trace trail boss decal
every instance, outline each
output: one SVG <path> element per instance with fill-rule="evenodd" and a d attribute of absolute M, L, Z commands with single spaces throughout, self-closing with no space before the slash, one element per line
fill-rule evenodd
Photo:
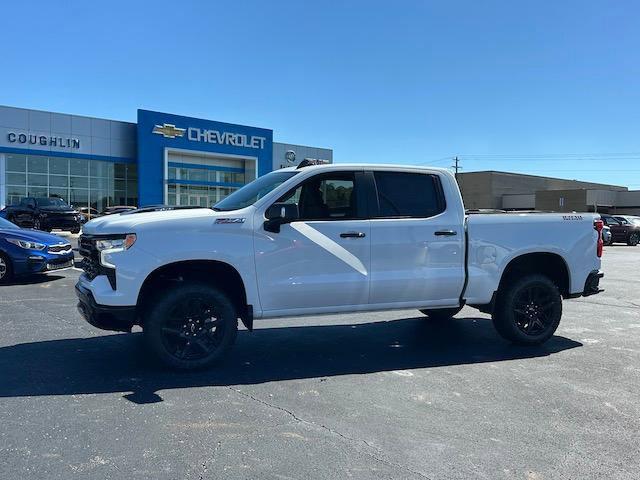
<path fill-rule="evenodd" d="M 569 220 L 567 221 L 576 220 L 583 220 L 583 217 L 580 215 L 564 215 L 562 216 L 563 220 Z"/>

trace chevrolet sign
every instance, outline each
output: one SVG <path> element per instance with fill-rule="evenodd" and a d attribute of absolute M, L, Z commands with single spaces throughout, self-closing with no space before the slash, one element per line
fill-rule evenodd
<path fill-rule="evenodd" d="M 209 130 L 190 127 L 188 129 L 188 139 L 191 141 L 203 142 L 210 143 L 257 149 L 263 149 L 265 145 L 266 137 L 252 136 L 227 132 L 222 132 L 215 130 Z"/>
<path fill-rule="evenodd" d="M 166 138 L 174 139 L 178 137 L 184 137 L 186 132 L 189 141 L 200 142 L 256 149 L 263 149 L 265 146 L 266 137 L 252 136 L 228 132 L 190 127 L 186 128 L 180 128 L 173 124 L 164 123 L 164 124 L 154 126 L 152 133 L 160 135 Z"/>
<path fill-rule="evenodd" d="M 155 125 L 152 131 L 152 133 L 163 135 L 166 138 L 170 138 L 183 137 L 185 132 L 185 128 L 178 128 L 174 125 L 165 123 L 162 125 Z"/>

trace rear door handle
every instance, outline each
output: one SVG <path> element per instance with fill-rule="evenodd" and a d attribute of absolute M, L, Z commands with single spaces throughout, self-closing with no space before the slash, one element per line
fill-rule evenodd
<path fill-rule="evenodd" d="M 363 238 L 367 235 L 365 233 L 361 232 L 357 232 L 353 231 L 355 232 L 345 232 L 340 234 L 340 237 L 343 238 Z"/>
<path fill-rule="evenodd" d="M 442 231 L 438 231 L 434 232 L 434 235 L 439 236 L 453 236 L 457 235 L 457 232 L 453 230 L 440 230 Z"/>

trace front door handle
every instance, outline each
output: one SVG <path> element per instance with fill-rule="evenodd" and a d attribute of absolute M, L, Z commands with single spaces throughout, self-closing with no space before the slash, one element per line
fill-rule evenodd
<path fill-rule="evenodd" d="M 457 232 L 453 230 L 440 230 L 442 231 L 438 231 L 434 232 L 434 235 L 439 236 L 453 236 L 457 235 Z"/>
<path fill-rule="evenodd" d="M 363 238 L 367 235 L 365 233 L 361 232 L 357 232 L 353 231 L 355 232 L 345 232 L 340 234 L 340 237 L 343 238 Z"/>

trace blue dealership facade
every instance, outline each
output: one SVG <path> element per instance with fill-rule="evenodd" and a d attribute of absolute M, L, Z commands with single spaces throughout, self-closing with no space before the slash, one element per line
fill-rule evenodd
<path fill-rule="evenodd" d="M 136 123 L 118 121 L 67 114 L 0 106 L 0 206 L 16 203 L 24 196 L 60 196 L 75 206 L 91 206 L 99 210 L 111 205 L 131 205 L 142 206 L 159 204 L 208 206 L 220 200 L 250 181 L 275 169 L 294 165 L 307 158 L 332 162 L 333 151 L 329 149 L 273 142 L 273 131 L 269 129 L 139 109 Z"/>

